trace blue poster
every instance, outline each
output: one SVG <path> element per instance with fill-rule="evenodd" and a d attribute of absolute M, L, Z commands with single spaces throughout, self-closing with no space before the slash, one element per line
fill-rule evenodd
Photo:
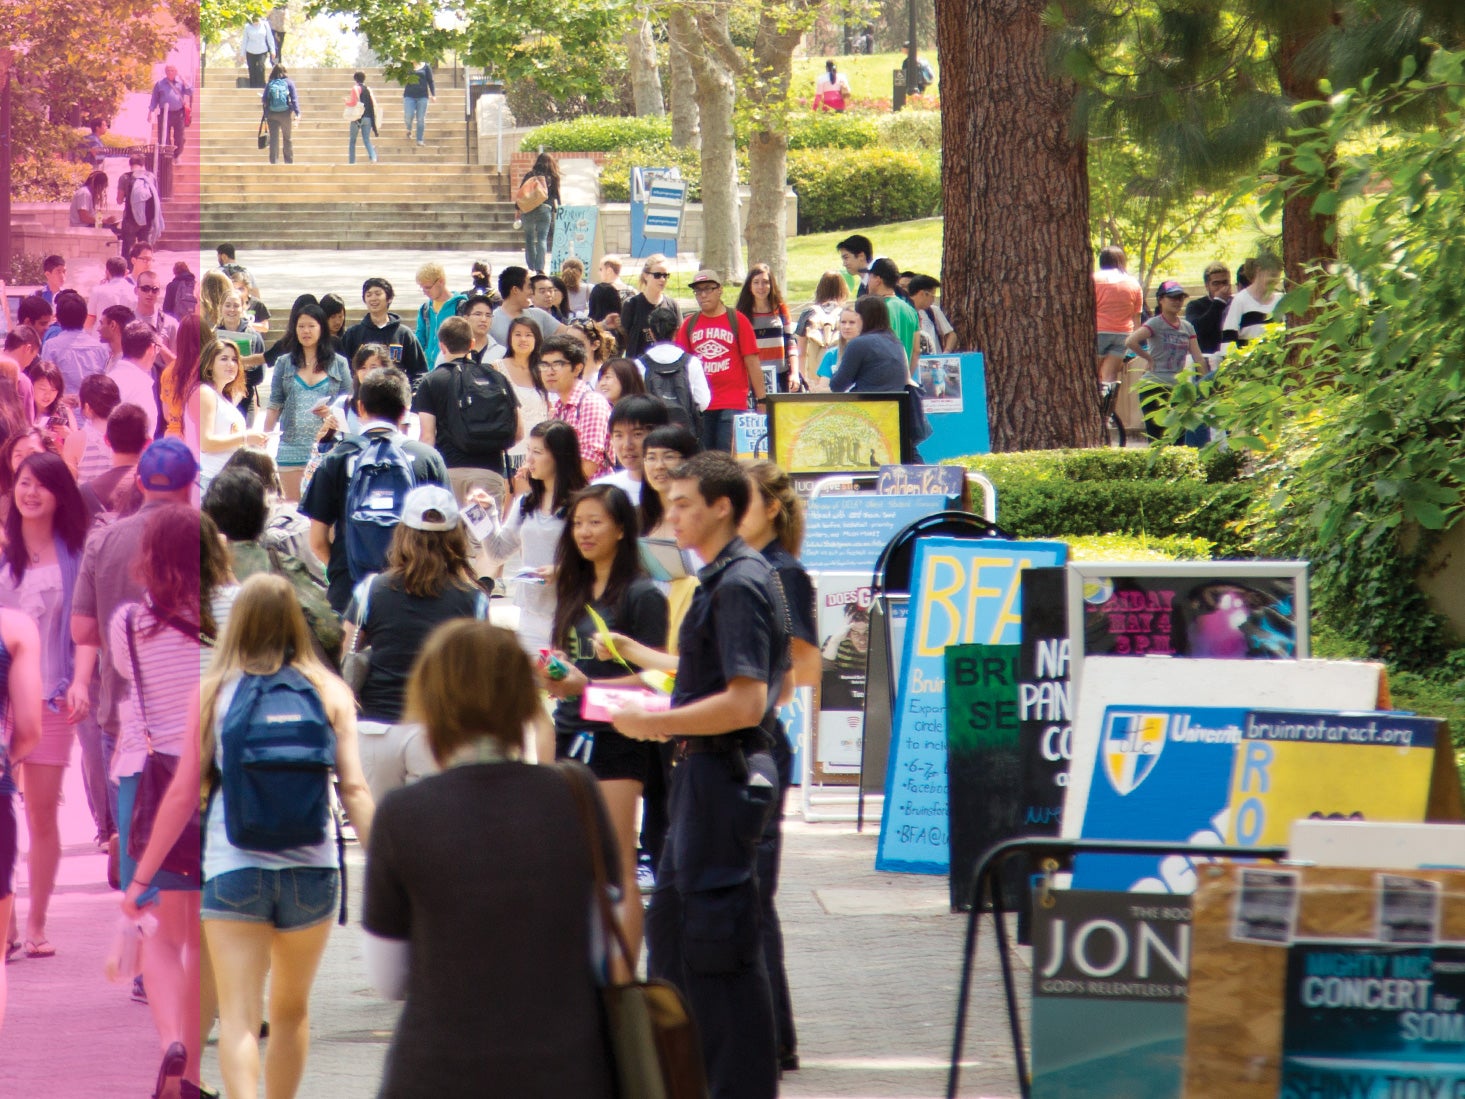
<path fill-rule="evenodd" d="M 883 871 L 941 874 L 949 869 L 945 676 L 945 649 L 954 644 L 1018 645 L 1020 638 L 1020 580 L 1023 569 L 1066 564 L 1067 547 L 1064 543 L 930 537 L 918 540 L 912 570 L 912 608 L 902 652 L 876 867 Z"/>
<path fill-rule="evenodd" d="M 973 454 L 989 453 L 991 449 L 984 357 L 979 351 L 919 357 L 918 370 L 925 411 L 933 434 L 918 445 L 923 461 L 932 463 Z"/>
<path fill-rule="evenodd" d="M 1465 945 L 1398 947 L 1317 941 L 1294 942 L 1288 949 L 1281 1090 L 1282 1097 L 1336 1096 L 1363 1099 L 1455 1099 L 1465 1092 Z"/>
<path fill-rule="evenodd" d="M 881 553 L 892 538 L 912 522 L 947 508 L 947 498 L 938 495 L 882 496 L 865 493 L 822 495 L 810 501 L 806 509 L 806 529 L 801 561 L 807 569 L 872 573 Z"/>
<path fill-rule="evenodd" d="M 598 208 L 594 206 L 577 206 L 561 205 L 556 212 L 554 222 L 553 245 L 550 269 L 556 272 L 560 270 L 565 260 L 572 255 L 584 263 L 587 271 L 592 270 L 595 258 L 594 243 L 598 217 Z"/>
<path fill-rule="evenodd" d="M 1223 844 L 1233 762 L 1247 713 L 1243 708 L 1110 706 L 1105 711 L 1082 829 L 1082 838 L 1189 842 Z M 1194 891 L 1195 865 L 1190 859 L 1177 855 L 1160 858 L 1141 856 L 1083 856 L 1076 859 L 1072 884 L 1075 889 L 1157 892 L 1184 894 Z"/>

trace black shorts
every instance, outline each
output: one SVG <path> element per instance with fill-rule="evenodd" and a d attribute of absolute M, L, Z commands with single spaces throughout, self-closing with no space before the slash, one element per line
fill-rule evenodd
<path fill-rule="evenodd" d="M 654 744 L 629 738 L 610 728 L 597 726 L 592 733 L 556 733 L 556 759 L 573 758 L 586 765 L 599 781 L 633 780 L 645 786 L 654 758 Z M 586 740 L 576 744 L 582 734 Z"/>
<path fill-rule="evenodd" d="M 14 874 L 18 853 L 17 823 L 15 814 L 14 795 L 0 795 L 0 899 L 14 894 Z"/>

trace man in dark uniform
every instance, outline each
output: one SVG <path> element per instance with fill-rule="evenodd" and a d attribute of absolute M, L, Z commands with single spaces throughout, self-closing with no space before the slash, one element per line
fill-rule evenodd
<path fill-rule="evenodd" d="M 657 715 L 630 708 L 616 716 L 614 726 L 628 737 L 681 741 L 681 759 L 673 773 L 669 806 L 670 825 L 646 922 L 649 973 L 675 983 L 685 994 L 699 1029 L 712 1099 L 772 1099 L 777 1093 L 778 1068 L 772 1000 L 762 946 L 756 848 L 777 794 L 778 776 L 764 731 L 789 668 L 789 618 L 774 568 L 736 534 L 750 500 L 750 486 L 742 467 L 726 452 L 703 452 L 673 472 L 667 512 L 679 545 L 708 561 L 679 635 L 680 657 L 672 710 Z"/>

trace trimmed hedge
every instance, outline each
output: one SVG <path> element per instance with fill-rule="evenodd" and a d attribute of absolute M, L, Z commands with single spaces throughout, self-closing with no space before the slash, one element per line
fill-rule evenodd
<path fill-rule="evenodd" d="M 548 123 L 532 130 L 521 140 L 520 151 L 534 152 L 542 146 L 546 152 L 601 152 L 612 153 L 623 150 L 669 146 L 671 141 L 671 117 L 654 118 L 586 116 L 567 121 Z"/>
<path fill-rule="evenodd" d="M 873 147 L 855 156 L 828 150 L 791 151 L 788 158 L 788 179 L 799 198 L 799 226 L 801 234 L 853 228 L 931 217 L 941 210 L 941 183 L 938 157 Z"/>
<path fill-rule="evenodd" d="M 941 116 L 938 112 L 903 111 L 874 117 L 880 145 L 889 148 L 920 152 L 940 152 L 942 139 Z"/>
<path fill-rule="evenodd" d="M 587 115 L 575 119 L 545 124 L 530 131 L 521 141 L 520 151 L 537 151 L 541 146 L 548 152 L 621 152 L 635 149 L 651 150 L 669 147 L 671 143 L 671 117 L 652 118 L 592 116 Z M 882 142 L 882 128 L 873 117 L 820 113 L 791 115 L 788 120 L 789 149 L 866 149 Z M 739 121 L 736 131 L 737 146 L 742 149 L 748 145 L 751 129 L 749 122 Z M 936 119 L 939 144 L 939 116 L 931 116 Z"/>
<path fill-rule="evenodd" d="M 1207 459 L 1191 448 L 1175 447 L 1140 450 L 1095 449 L 970 456 L 955 463 L 985 473 L 997 491 L 999 523 L 1016 537 L 1035 538 L 1124 534 L 1160 541 L 1203 539 L 1215 557 L 1252 556 L 1237 528 L 1252 490 L 1235 479 L 1235 461 Z"/>
<path fill-rule="evenodd" d="M 18 158 L 12 162 L 12 200 L 18 202 L 69 202 L 77 189 L 92 171 L 92 165 L 53 159 Z"/>

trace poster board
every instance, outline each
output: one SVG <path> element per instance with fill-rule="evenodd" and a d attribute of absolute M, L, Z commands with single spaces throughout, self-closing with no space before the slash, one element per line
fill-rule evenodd
<path fill-rule="evenodd" d="M 1364 662 L 1303 660 L 1299 661 L 1137 658 L 1117 656 L 1085 657 L 1082 682 L 1076 695 L 1071 758 L 1060 833 L 1065 838 L 1081 838 L 1099 750 L 1105 711 L 1110 707 L 1130 708 L 1134 699 L 1144 699 L 1152 708 L 1220 706 L 1255 709 L 1373 709 L 1380 699 L 1383 666 Z"/>
<path fill-rule="evenodd" d="M 805 538 L 801 561 L 810 572 L 829 570 L 863 573 L 868 584 L 881 554 L 891 539 L 912 522 L 943 510 L 946 497 L 935 495 L 880 496 L 868 492 L 817 495 L 807 503 L 805 514 Z"/>
<path fill-rule="evenodd" d="M 555 210 L 553 228 L 553 248 L 551 258 L 551 270 L 560 271 L 566 259 L 572 256 L 582 260 L 587 271 L 592 270 L 596 254 L 595 245 L 599 211 L 595 205 L 561 205 Z"/>
<path fill-rule="evenodd" d="M 911 613 L 901 652 L 892 738 L 885 779 L 884 804 L 876 864 L 877 870 L 938 874 L 948 872 L 950 858 L 947 831 L 945 649 L 952 644 L 1016 644 L 1019 640 L 1021 576 L 1023 569 L 1063 564 L 1068 551 L 1065 543 L 931 537 L 917 541 L 912 570 Z"/>
<path fill-rule="evenodd" d="M 1064 568 L 1025 569 L 1022 579 L 1021 652 L 1019 699 L 1020 744 L 1024 809 L 1022 823 L 1024 834 L 1053 836 L 1058 835 L 1071 755 L 1073 695 L 1069 672 L 1070 654 L 1066 614 L 1066 573 Z"/>
<path fill-rule="evenodd" d="M 1191 913 L 1189 897 L 1156 903 L 1128 893 L 1054 890 L 1034 910 L 1031 1034 L 1032 1099 L 1175 1099 L 1181 1088 L 1185 1046 L 1187 989 L 1189 980 Z"/>
<path fill-rule="evenodd" d="M 951 645 L 945 649 L 946 729 L 949 785 L 948 808 L 951 859 L 950 900 L 953 911 L 971 907 L 976 861 L 995 843 L 1020 836 L 1023 809 L 1018 714 L 1020 648 L 1016 644 L 999 645 Z M 1002 886 L 1009 911 L 1021 911 L 1023 867 L 1004 867 Z"/>
<path fill-rule="evenodd" d="M 768 399 L 768 456 L 790 475 L 874 472 L 883 466 L 899 464 L 902 456 L 901 409 L 903 394 L 886 393 L 773 394 Z"/>
<path fill-rule="evenodd" d="M 816 577 L 816 625 L 820 643 L 821 671 L 818 711 L 813 728 L 811 774 L 815 782 L 830 785 L 852 785 L 858 782 L 866 711 L 866 686 L 872 631 L 870 617 L 872 598 L 870 571 L 852 572 L 823 570 Z"/>
<path fill-rule="evenodd" d="M 1221 659 L 1298 659 L 1310 656 L 1307 566 L 1304 562 L 1221 561 L 1145 563 L 1075 562 L 1068 570 L 1068 623 L 1075 673 L 1082 673 L 1085 656 L 1179 656 Z"/>
<path fill-rule="evenodd" d="M 937 462 L 973 454 L 989 453 L 991 449 L 984 356 L 981 352 L 962 352 L 919 357 L 918 371 L 923 397 L 923 405 L 933 434 L 918 446 L 924 462 Z"/>
<path fill-rule="evenodd" d="M 1186 1099 L 1275 1099 L 1281 1092 L 1286 978 L 1289 953 L 1288 944 L 1236 941 L 1233 937 L 1243 866 L 1205 866 L 1193 902 L 1193 939 L 1183 1094 Z M 1377 870 L 1305 867 L 1297 869 L 1298 893 L 1294 939 L 1356 942 L 1373 939 L 1378 919 Z M 1465 943 L 1465 872 L 1397 870 L 1391 875 L 1440 883 L 1440 939 Z M 1353 1094 L 1388 1095 L 1378 1090 Z"/>
<path fill-rule="evenodd" d="M 966 484 L 966 470 L 959 466 L 937 465 L 889 465 L 881 467 L 878 473 L 875 490 L 878 495 L 939 495 L 947 498 L 951 505 L 959 505 L 963 500 Z"/>

